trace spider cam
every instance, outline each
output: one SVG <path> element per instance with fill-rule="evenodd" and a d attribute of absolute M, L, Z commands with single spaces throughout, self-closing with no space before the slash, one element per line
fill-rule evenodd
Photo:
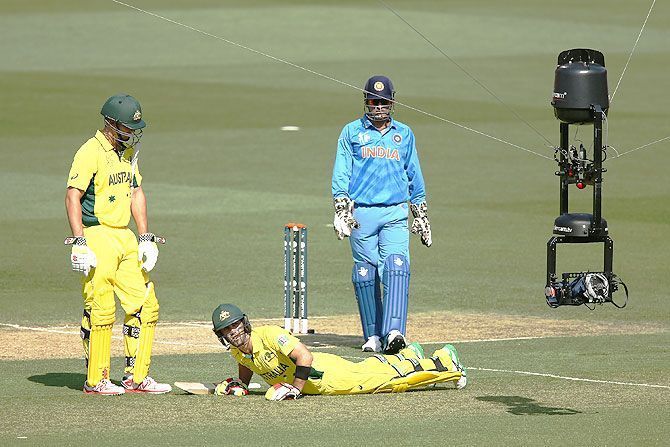
<path fill-rule="evenodd" d="M 555 159 L 559 167 L 555 174 L 559 176 L 560 198 L 560 216 L 555 219 L 552 236 L 547 243 L 547 269 L 545 295 L 547 303 L 552 308 L 567 305 L 585 305 L 591 309 L 597 304 L 611 303 L 619 308 L 625 307 L 628 297 L 628 291 L 625 285 L 612 271 L 614 242 L 608 235 L 607 221 L 601 216 L 602 188 L 603 163 L 606 158 L 606 149 L 603 145 L 602 127 L 609 108 L 607 77 L 603 53 L 589 49 L 572 49 L 561 52 L 558 57 L 552 101 L 555 116 L 560 122 L 560 146 L 555 149 Z M 556 273 L 557 244 L 580 244 L 584 243 L 603 243 L 604 265 L 602 271 L 573 272 L 563 273 L 559 279 Z M 593 188 L 593 213 L 569 213 L 569 187 L 572 183 L 581 191 L 588 186 Z M 581 142 L 577 148 L 569 142 L 569 125 L 593 125 L 593 158 L 588 158 L 587 150 Z M 621 305 L 614 302 L 612 296 L 621 286 L 625 289 L 626 301 Z"/>

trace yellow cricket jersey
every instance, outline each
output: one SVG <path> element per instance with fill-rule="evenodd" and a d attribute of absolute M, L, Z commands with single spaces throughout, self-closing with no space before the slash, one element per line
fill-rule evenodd
<path fill-rule="evenodd" d="M 97 131 L 94 137 L 85 142 L 76 153 L 68 177 L 67 186 L 76 188 L 85 192 L 81 199 L 82 209 L 82 222 L 85 227 L 89 227 L 101 224 L 114 227 L 127 227 L 131 214 L 131 162 L 134 152 L 134 148 L 128 148 L 120 156 L 115 150 L 101 131 Z M 142 178 L 137 167 L 132 175 L 132 187 L 137 187 L 141 185 Z"/>
<path fill-rule="evenodd" d="M 296 365 L 289 355 L 298 344 L 300 340 L 284 329 L 278 326 L 263 326 L 253 329 L 251 334 L 253 350 L 253 354 L 246 354 L 231 345 L 230 352 L 237 362 L 259 375 L 270 385 L 282 382 L 290 384 L 294 382 Z M 318 389 L 308 381 L 303 388 L 303 394 L 318 394 Z"/>

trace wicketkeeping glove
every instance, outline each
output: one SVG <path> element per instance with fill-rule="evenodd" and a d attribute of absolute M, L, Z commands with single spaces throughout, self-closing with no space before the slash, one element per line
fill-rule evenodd
<path fill-rule="evenodd" d="M 163 244 L 165 243 L 165 239 L 155 235 L 152 233 L 144 233 L 139 236 L 138 255 L 138 260 L 143 262 L 141 267 L 147 272 L 150 272 L 155 266 L 158 256 L 158 251 L 157 242 Z"/>
<path fill-rule="evenodd" d="M 352 229 L 359 228 L 359 223 L 355 220 L 353 216 L 354 202 L 348 197 L 340 197 L 334 199 L 334 204 L 335 212 L 333 224 L 337 238 L 340 240 L 351 235 Z"/>
<path fill-rule="evenodd" d="M 224 395 L 245 396 L 249 394 L 247 386 L 238 378 L 228 378 L 217 385 L 215 389 L 215 395 Z"/>
<path fill-rule="evenodd" d="M 292 400 L 298 399 L 303 396 L 299 390 L 291 384 L 285 383 L 277 383 L 268 389 L 265 395 L 266 399 L 271 401 Z"/>
<path fill-rule="evenodd" d="M 432 239 L 431 228 L 427 213 L 427 205 L 425 201 L 419 204 L 411 204 L 410 206 L 414 219 L 411 226 L 411 232 L 415 234 L 419 234 L 421 238 L 421 241 L 425 246 L 430 247 L 432 243 Z"/>
<path fill-rule="evenodd" d="M 73 271 L 81 272 L 87 277 L 91 268 L 97 266 L 97 260 L 95 255 L 91 249 L 87 245 L 86 238 L 82 236 L 80 237 L 69 237 L 64 240 L 65 245 L 72 245 L 71 256 L 70 258 Z"/>

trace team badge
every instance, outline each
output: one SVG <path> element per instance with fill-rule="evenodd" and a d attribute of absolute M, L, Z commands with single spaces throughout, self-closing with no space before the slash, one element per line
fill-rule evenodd
<path fill-rule="evenodd" d="M 136 111 L 133 116 L 133 120 L 135 121 L 139 121 L 140 120 L 142 115 L 141 116 L 141 111 L 137 110 Z"/>
<path fill-rule="evenodd" d="M 269 361 L 273 359 L 275 356 L 275 354 L 274 353 L 270 351 L 266 351 L 264 355 L 264 357 L 265 361 Z"/>
<path fill-rule="evenodd" d="M 228 311 L 224 310 L 222 310 L 220 314 L 220 321 L 224 321 L 226 319 L 230 316 L 230 313 Z"/>
<path fill-rule="evenodd" d="M 379 81 L 375 82 L 373 87 L 375 91 L 377 91 L 379 92 L 384 90 L 384 86 L 383 82 Z"/>
<path fill-rule="evenodd" d="M 394 134 L 392 138 L 393 140 L 396 144 L 400 144 L 402 141 L 402 136 L 399 134 Z"/>
<path fill-rule="evenodd" d="M 288 337 L 287 339 L 286 335 L 280 335 L 277 340 L 278 340 L 278 344 L 281 346 L 285 346 L 288 342 Z"/>

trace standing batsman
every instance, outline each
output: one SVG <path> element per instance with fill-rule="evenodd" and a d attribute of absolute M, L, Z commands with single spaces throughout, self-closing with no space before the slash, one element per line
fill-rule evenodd
<path fill-rule="evenodd" d="M 352 278 L 360 314 L 365 342 L 362 347 L 363 351 L 395 354 L 406 346 L 405 338 L 410 272 L 408 218 L 408 200 L 414 219 L 410 231 L 420 234 L 422 243 L 429 247 L 432 242 L 430 225 L 427 214 L 426 195 L 413 132 L 408 126 L 392 118 L 395 93 L 391 80 L 385 76 L 372 76 L 366 83 L 364 89 L 364 116 L 344 126 L 339 137 L 332 178 L 332 193 L 335 207 L 334 228 L 339 240 L 349 235 L 354 264 Z"/>
<path fill-rule="evenodd" d="M 101 111 L 105 125 L 76 152 L 68 178 L 65 204 L 72 236 L 65 241 L 72 244 L 71 261 L 73 270 L 83 273 L 82 292 L 84 303 L 81 331 L 87 364 L 87 378 L 83 391 L 88 394 L 117 395 L 125 392 L 168 393 L 171 385 L 158 383 L 148 375 L 152 346 L 159 308 L 153 284 L 147 275 L 154 267 L 158 258 L 157 237 L 148 231 L 146 200 L 142 187 L 142 179 L 137 165 L 138 145 L 145 124 L 139 102 L 130 95 L 120 94 L 110 97 L 104 104 Z M 125 313 L 123 329 L 126 365 L 121 387 L 112 383 L 109 376 L 111 349 L 112 326 L 115 320 L 115 293 Z M 131 214 L 139 232 L 139 246 L 135 235 L 128 227 Z"/>
<path fill-rule="evenodd" d="M 434 352 L 432 357 L 425 358 L 421 345 L 413 343 L 395 355 L 375 355 L 360 362 L 352 362 L 336 355 L 320 352 L 313 353 L 288 331 L 278 326 L 263 326 L 253 329 L 247 317 L 237 306 L 228 303 L 219 305 L 212 314 L 213 331 L 225 347 L 230 347 L 231 354 L 238 364 L 238 377 L 227 379 L 216 386 L 215 394 L 238 395 L 248 395 L 247 387 L 254 373 L 259 374 L 270 387 L 266 394 L 268 400 L 297 399 L 304 394 L 315 395 L 367 394 L 385 392 L 402 392 L 413 389 L 418 389 L 439 383 L 453 382 L 458 390 L 467 386 L 466 370 L 461 364 L 455 347 L 448 344 Z"/>

